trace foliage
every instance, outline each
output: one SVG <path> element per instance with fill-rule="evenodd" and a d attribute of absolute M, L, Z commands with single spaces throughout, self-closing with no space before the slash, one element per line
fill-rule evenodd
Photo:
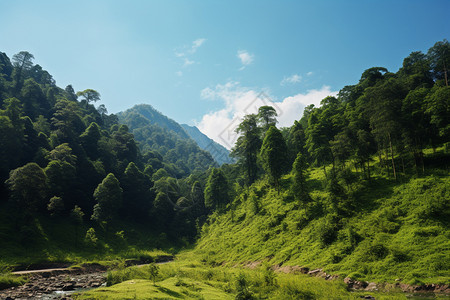
<path fill-rule="evenodd" d="M 94 207 L 94 211 L 91 218 L 99 222 L 104 221 L 108 221 L 112 219 L 117 215 L 118 211 L 122 204 L 122 193 L 123 191 L 117 179 L 114 174 L 110 173 L 105 178 L 98 186 L 94 192 L 94 197 L 98 203 Z"/>
<path fill-rule="evenodd" d="M 229 192 L 228 183 L 226 178 L 224 174 L 220 169 L 214 168 L 211 172 L 207 182 L 204 194 L 205 194 L 205 206 L 211 210 L 218 209 L 222 209 L 228 204 L 229 200 Z"/>
<path fill-rule="evenodd" d="M 270 179 L 275 185 L 278 189 L 279 184 L 279 180 L 284 173 L 286 172 L 287 168 L 287 157 L 288 153 L 285 141 L 281 133 L 275 126 L 271 126 L 267 131 L 261 147 L 260 154 L 262 162 L 263 167 Z"/>

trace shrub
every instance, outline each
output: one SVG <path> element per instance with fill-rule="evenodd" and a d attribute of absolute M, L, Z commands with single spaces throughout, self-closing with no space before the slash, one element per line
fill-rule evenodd
<path fill-rule="evenodd" d="M 368 247 L 366 254 L 366 258 L 369 260 L 377 260 L 385 258 L 388 254 L 389 253 L 388 249 L 384 246 L 384 244 L 379 243 L 375 243 Z"/>
<path fill-rule="evenodd" d="M 55 196 L 51 198 L 47 206 L 47 210 L 49 211 L 52 216 L 57 216 L 61 214 L 61 213 L 64 209 L 64 203 L 62 198 L 60 197 Z"/>
<path fill-rule="evenodd" d="M 97 245 L 98 239 L 96 236 L 96 234 L 94 228 L 92 228 L 92 227 L 88 229 L 85 236 L 84 241 L 86 245 L 92 247 L 96 247 Z"/>
<path fill-rule="evenodd" d="M 236 277 L 235 282 L 235 288 L 237 293 L 235 299 L 238 300 L 249 300 L 254 299 L 254 297 L 252 293 L 251 293 L 249 289 L 249 285 L 244 274 L 241 273 Z"/>
<path fill-rule="evenodd" d="M 338 218 L 335 214 L 332 214 L 328 215 L 320 221 L 319 222 L 317 229 L 318 238 L 322 245 L 325 246 L 329 245 L 335 241 L 339 230 L 339 223 Z"/>

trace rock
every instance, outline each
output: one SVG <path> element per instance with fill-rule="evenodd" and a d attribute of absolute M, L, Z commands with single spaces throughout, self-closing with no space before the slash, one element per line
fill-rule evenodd
<path fill-rule="evenodd" d="M 367 291 L 377 291 L 378 289 L 378 285 L 374 282 L 370 282 L 365 289 Z"/>
<path fill-rule="evenodd" d="M 323 271 L 322 269 L 314 269 L 316 270 L 312 270 L 307 273 L 309 275 L 316 276 L 316 274 Z"/>
<path fill-rule="evenodd" d="M 354 281 L 349 277 L 345 277 L 347 278 L 344 278 L 344 283 L 348 285 L 351 284 L 353 284 Z"/>
<path fill-rule="evenodd" d="M 71 282 L 67 283 L 62 287 L 63 292 L 64 291 L 70 291 L 75 289 L 75 284 Z"/>

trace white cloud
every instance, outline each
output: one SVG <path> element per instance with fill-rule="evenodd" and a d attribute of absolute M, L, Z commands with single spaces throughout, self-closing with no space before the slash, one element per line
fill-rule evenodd
<path fill-rule="evenodd" d="M 240 60 L 242 65 L 241 69 L 245 69 L 244 68 L 252 63 L 254 59 L 254 55 L 249 53 L 248 51 L 244 50 L 240 50 L 237 52 L 237 56 Z"/>
<path fill-rule="evenodd" d="M 233 146 L 237 138 L 237 136 L 234 130 L 241 121 L 244 115 L 257 112 L 258 108 L 263 105 L 272 105 L 278 111 L 278 127 L 284 127 L 291 126 L 295 121 L 301 118 L 304 108 L 308 105 L 313 104 L 320 107 L 320 101 L 324 98 L 331 95 L 337 95 L 337 92 L 330 90 L 330 87 L 324 86 L 319 90 L 310 90 L 303 94 L 301 93 L 286 98 L 279 102 L 273 102 L 267 94 L 248 88 L 240 86 L 238 82 L 229 82 L 223 85 L 218 85 L 213 88 L 207 87 L 200 92 L 203 99 L 220 100 L 224 102 L 224 106 L 222 109 L 205 114 L 202 118 L 196 125 L 202 132 L 217 142 L 229 149 Z"/>
<path fill-rule="evenodd" d="M 305 74 L 308 76 L 314 75 L 313 74 L 313 72 L 311 71 Z"/>
<path fill-rule="evenodd" d="M 179 71 L 175 72 L 176 75 L 180 77 L 183 75 L 182 71 Z"/>
<path fill-rule="evenodd" d="M 204 38 L 200 38 L 195 40 L 192 42 L 192 45 L 190 51 L 191 54 L 195 53 L 199 47 L 203 45 L 203 43 L 207 40 Z"/>
<path fill-rule="evenodd" d="M 298 83 L 302 80 L 302 76 L 301 76 L 297 74 L 294 74 L 288 77 L 284 77 L 282 81 L 281 80 L 280 85 L 284 86 L 285 85 L 290 84 L 294 84 Z"/>
<path fill-rule="evenodd" d="M 183 60 L 183 67 L 186 67 L 195 63 L 195 61 L 191 59 L 191 56 L 197 52 L 198 48 L 202 46 L 205 43 L 206 39 L 204 38 L 200 38 L 195 40 L 188 46 L 186 45 L 180 48 L 175 50 L 175 56 Z"/>
<path fill-rule="evenodd" d="M 187 59 L 189 58 L 184 58 L 184 62 L 183 67 L 186 67 L 195 63 L 195 61 L 191 60 Z"/>
<path fill-rule="evenodd" d="M 281 108 L 282 114 L 278 118 L 279 123 L 278 124 L 279 127 L 287 127 L 292 125 L 295 120 L 299 120 L 303 113 L 304 108 L 309 105 L 312 104 L 319 108 L 321 100 L 328 96 L 336 96 L 338 92 L 336 91 L 331 91 L 330 86 L 324 86 L 319 90 L 310 90 L 305 93 L 300 93 L 295 95 L 284 98 L 282 102 L 276 104 Z"/>

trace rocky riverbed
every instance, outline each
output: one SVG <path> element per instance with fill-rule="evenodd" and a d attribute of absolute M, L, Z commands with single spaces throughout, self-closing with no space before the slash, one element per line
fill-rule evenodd
<path fill-rule="evenodd" d="M 15 299 L 70 299 L 70 294 L 75 291 L 80 291 L 99 287 L 106 283 L 105 273 L 106 268 L 100 265 L 91 265 L 76 269 L 57 270 L 37 272 L 29 274 L 27 283 L 18 287 L 13 287 L 0 291 L 0 299 L 6 299 L 10 300 Z"/>

